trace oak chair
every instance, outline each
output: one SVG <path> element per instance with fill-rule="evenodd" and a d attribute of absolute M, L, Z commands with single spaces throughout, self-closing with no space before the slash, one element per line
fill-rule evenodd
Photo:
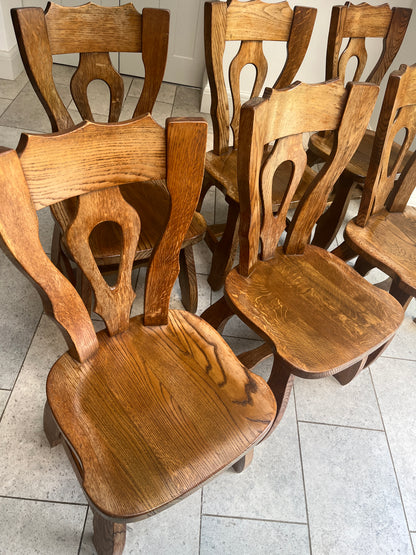
<path fill-rule="evenodd" d="M 385 117 L 379 119 L 377 130 L 358 215 L 347 225 L 344 233 L 345 241 L 333 253 L 347 260 L 359 255 L 355 265 L 357 270 L 364 276 L 372 267 L 378 267 L 392 278 L 390 292 L 405 308 L 416 293 L 416 208 L 406 205 L 416 185 L 416 153 L 409 158 L 409 148 L 416 135 L 416 65 L 410 66 L 403 65 L 390 75 L 383 103 L 382 112 Z M 391 151 L 394 147 L 394 138 L 401 129 L 405 131 L 405 137 L 399 153 L 392 155 Z M 406 165 L 398 178 L 398 170 Z"/>
<path fill-rule="evenodd" d="M 404 38 L 412 12 L 411 9 L 399 7 L 390 8 L 388 4 L 374 6 L 364 3 L 356 5 L 347 2 L 342 6 L 333 6 L 327 45 L 326 66 L 326 79 L 341 78 L 345 83 L 347 67 L 356 67 L 351 81 L 359 81 L 366 75 L 365 81 L 379 85 L 396 56 Z M 331 245 L 342 223 L 352 195 L 359 198 L 361 189 L 367 174 L 375 133 L 368 128 L 357 150 L 334 188 L 334 200 L 317 224 L 312 243 L 327 248 Z M 310 165 L 317 161 L 328 158 L 331 152 L 333 136 L 331 133 L 313 134 L 310 139 L 308 157 Z M 381 54 L 372 68 L 368 68 L 366 44 L 368 40 L 375 39 L 380 42 Z M 400 149 L 400 145 L 394 144 L 391 155 L 396 156 Z M 344 39 L 348 39 L 347 46 L 343 46 Z"/>
<path fill-rule="evenodd" d="M 53 131 L 70 129 L 74 123 L 68 110 L 58 93 L 53 77 L 52 64 L 54 54 L 79 53 L 79 65 L 72 78 L 70 87 L 73 100 L 83 120 L 94 120 L 88 96 L 88 85 L 96 79 L 104 81 L 108 86 L 110 92 L 108 122 L 115 122 L 119 120 L 124 98 L 124 86 L 122 77 L 114 68 L 110 59 L 110 52 L 124 52 L 141 53 L 145 71 L 145 77 L 141 95 L 131 117 L 135 117 L 152 111 L 162 82 L 167 56 L 169 29 L 169 14 L 167 10 L 145 8 L 140 15 L 131 3 L 117 7 L 103 7 L 90 3 L 76 7 L 64 7 L 49 2 L 45 12 L 40 8 L 20 8 L 11 10 L 15 30 L 22 59 L 30 80 L 49 117 Z M 149 189 L 145 191 L 131 183 L 122 188 L 123 197 L 140 213 L 143 229 L 137 246 L 135 259 L 136 265 L 147 263 L 153 248 L 159 239 L 169 208 L 169 200 L 162 183 L 155 181 Z M 71 256 L 62 235 L 69 226 L 75 215 L 74 203 L 67 201 L 54 206 L 52 210 L 56 221 L 51 254 L 53 262 L 65 271 L 73 283 L 77 283 L 87 306 L 91 305 L 91 291 L 88 281 L 77 268 L 78 275 L 74 275 L 70 262 Z M 183 304 L 189 310 L 195 313 L 197 306 L 197 283 L 192 245 L 203 239 L 206 226 L 203 217 L 197 212 L 185 237 L 180 257 L 181 265 L 180 280 Z M 94 256 L 104 272 L 115 271 L 120 260 L 120 234 L 114 224 L 107 223 L 93 232 L 91 239 Z"/>
<path fill-rule="evenodd" d="M 267 75 L 268 65 L 263 49 L 264 42 L 286 43 L 287 55 L 281 66 L 282 70 L 273 88 L 286 87 L 291 83 L 304 58 L 310 40 L 317 9 L 297 6 L 292 10 L 287 2 L 267 3 L 257 0 L 247 1 L 229 0 L 225 2 L 205 2 L 205 57 L 211 93 L 211 112 L 214 135 L 213 150 L 207 153 L 205 177 L 199 207 L 199 209 L 209 188 L 214 185 L 225 195 L 228 211 L 225 225 L 208 226 L 205 239 L 213 254 L 211 270 L 208 280 L 214 291 L 223 285 L 225 276 L 232 267 L 238 242 L 239 199 L 236 168 L 239 139 L 241 101 L 240 76 L 242 69 L 251 63 L 257 69 L 251 97 L 260 96 Z M 239 51 L 229 65 L 229 85 L 232 96 L 232 106 L 229 105 L 224 75 L 226 46 L 234 41 L 240 42 Z M 281 203 L 288 173 L 283 170 L 283 175 L 276 176 L 273 197 L 276 208 Z M 304 189 L 314 175 L 308 168 L 300 189 Z M 301 195 L 301 191 L 292 199 L 292 206 L 296 205 Z M 230 130 L 234 141 L 230 147 Z"/>
<path fill-rule="evenodd" d="M 236 315 L 264 339 L 266 343 L 239 356 L 249 368 L 270 354 L 275 358 L 268 383 L 276 397 L 278 412 L 274 425 L 278 423 L 286 407 L 294 375 L 306 378 L 317 378 L 333 375 L 344 385 L 381 353 L 393 337 L 403 318 L 403 310 L 400 304 L 385 291 L 377 289 L 341 260 L 320 247 L 308 244 L 313 226 L 324 209 L 331 189 L 361 140 L 377 97 L 378 87 L 372 84 L 352 83 L 345 88 L 340 80 L 314 85 L 296 84 L 285 90 L 266 90 L 264 99 L 252 99 L 242 107 L 237 169 L 241 212 L 239 229 L 240 251 L 239 265 L 226 276 L 223 297 L 203 313 L 202 317 L 220 331 L 231 316 Z M 336 135 L 333 152 L 301 199 L 288 228 L 285 233 L 287 211 L 307 163 L 301 134 L 331 129 Z M 279 210 L 275 215 L 271 193 L 274 172 L 288 160 L 292 167 L 292 177 Z M 264 160 L 264 146 L 274 142 L 270 155 Z M 285 240 L 282 246 L 277 246 L 280 237 Z"/>
<path fill-rule="evenodd" d="M 48 376 L 44 426 L 51 446 L 62 440 L 94 514 L 94 542 L 99 554 L 122 553 L 126 523 L 157 513 L 201 486 L 219 472 L 235 463 L 264 437 L 274 420 L 276 409 L 274 397 L 262 378 L 254 375 L 241 364 L 218 333 L 204 321 L 189 312 L 169 309 L 170 292 L 179 271 L 179 252 L 197 203 L 203 176 L 207 126 L 203 119 L 167 119 L 166 131 L 147 115 L 126 123 L 112 124 L 84 123 L 67 132 L 43 135 L 23 135 L 16 151 L 3 149 L 0 158 L 0 243 L 21 270 L 27 273 L 41 293 L 46 311 L 55 319 L 66 337 L 69 349 L 53 366 Z M 128 318 L 135 295 L 131 286 L 131 273 L 141 226 L 140 217 L 120 193 L 119 184 L 133 183 L 142 188 L 149 188 L 149 179 L 165 179 L 171 202 L 171 210 L 160 241 L 153 251 L 147 274 L 143 315 Z M 92 284 L 97 301 L 97 311 L 105 321 L 106 329 L 96 334 L 88 312 L 76 290 L 47 257 L 40 244 L 36 210 L 76 196 L 78 205 L 77 215 L 67 232 L 66 240 L 72 255 Z M 91 230 L 104 221 L 116 222 L 123 237 L 118 279 L 115 287 L 110 287 L 104 280 L 94 259 L 89 241 Z"/>

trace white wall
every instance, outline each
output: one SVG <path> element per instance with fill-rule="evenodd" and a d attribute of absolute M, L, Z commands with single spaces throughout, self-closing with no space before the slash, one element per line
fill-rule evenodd
<path fill-rule="evenodd" d="M 22 5 L 21 0 L 1 0 L 0 3 L 0 78 L 13 79 L 22 71 L 23 67 L 18 50 L 14 32 L 10 16 L 10 9 L 13 7 L 19 7 Z"/>

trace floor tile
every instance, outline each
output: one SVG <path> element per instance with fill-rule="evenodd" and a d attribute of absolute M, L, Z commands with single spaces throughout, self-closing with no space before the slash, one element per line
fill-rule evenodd
<path fill-rule="evenodd" d="M 208 125 L 208 133 L 212 133 L 212 122 L 210 114 L 204 113 L 199 112 L 199 108 L 195 108 L 190 105 L 186 104 L 182 104 L 178 105 L 175 103 L 172 110 L 172 117 L 202 117 L 207 121 Z"/>
<path fill-rule="evenodd" d="M 36 553 L 44 555 L 75 555 L 78 551 L 80 541 L 86 513 L 86 507 L 65 504 L 47 503 L 18 499 L 0 498 L 0 512 L 2 516 L 0 520 L 0 550 L 3 555 L 32 555 Z"/>
<path fill-rule="evenodd" d="M 49 207 L 47 207 L 42 209 L 37 212 L 39 223 L 39 235 L 42 246 L 46 253 L 49 254 L 51 253 L 51 247 L 53 231 L 55 223 Z"/>
<path fill-rule="evenodd" d="M 10 390 L 0 389 L 0 420 L 7 403 L 10 393 Z"/>
<path fill-rule="evenodd" d="M 0 125 L 13 126 L 11 127 L 25 128 L 32 131 L 46 133 L 51 132 L 51 125 L 45 110 L 34 92 L 30 83 L 28 83 L 13 101 L 0 118 Z M 64 85 L 57 84 L 57 90 L 66 106 L 70 100 L 70 93 Z"/>
<path fill-rule="evenodd" d="M 12 101 L 8 99 L 4 99 L 0 98 L 0 115 L 3 114 L 3 113 L 10 104 L 11 102 Z"/>
<path fill-rule="evenodd" d="M 166 121 L 167 118 L 171 117 L 172 105 L 168 103 L 162 102 L 157 101 L 154 106 L 152 112 L 152 116 L 155 121 L 161 126 L 165 127 Z M 122 111 L 120 117 L 120 121 L 124 121 L 132 118 L 135 109 L 137 104 L 137 98 L 130 96 L 128 96 L 124 102 Z"/>
<path fill-rule="evenodd" d="M 196 271 L 199 274 L 208 274 L 210 270 L 212 255 L 210 250 L 204 240 L 194 246 L 194 252 Z"/>
<path fill-rule="evenodd" d="M 61 444 L 51 450 L 43 431 L 43 409 L 46 397 L 46 377 L 52 365 L 67 348 L 61 333 L 55 323 L 47 317 L 43 316 L 32 343 L 0 424 L 0 495 L 42 500 L 87 503 Z"/>
<path fill-rule="evenodd" d="M 206 194 L 202 205 L 201 212 L 205 219 L 208 225 L 213 225 L 215 216 L 215 188 L 211 187 Z"/>
<path fill-rule="evenodd" d="M 16 149 L 20 139 L 22 133 L 28 131 L 27 129 L 24 129 L 0 125 L 0 146 L 8 147 L 9 148 Z"/>
<path fill-rule="evenodd" d="M 414 551 L 416 552 L 416 532 L 412 532 L 411 535 L 413 546 Z"/>
<path fill-rule="evenodd" d="M 416 530 L 416 459 L 415 455 L 416 435 L 416 404 L 414 395 L 408 395 L 409 391 L 416 392 L 416 362 L 400 360 L 381 358 L 370 368 L 383 419 L 405 509 L 410 530 Z"/>
<path fill-rule="evenodd" d="M 201 531 L 201 555 L 216 555 L 220 554 L 235 555 L 268 555 L 272 554 L 297 555 L 304 555 L 309 554 L 309 542 L 307 525 L 264 521 L 203 516 Z"/>
<path fill-rule="evenodd" d="M 341 386 L 335 378 L 329 377 L 321 379 L 309 379 L 295 378 L 295 384 L 296 403 L 298 420 L 302 421 L 317 422 L 329 424 L 369 428 L 383 430 L 383 426 L 369 371 L 365 370 L 346 386 Z"/>
<path fill-rule="evenodd" d="M 406 311 L 405 318 L 392 342 L 386 350 L 382 357 L 390 357 L 411 360 L 416 360 L 416 323 L 413 318 L 416 318 L 416 303 L 414 298 Z"/>
<path fill-rule="evenodd" d="M 178 85 L 176 89 L 176 93 L 174 101 L 174 107 L 179 108 L 179 107 L 188 106 L 193 108 L 197 111 L 199 111 L 201 93 L 200 89 Z"/>
<path fill-rule="evenodd" d="M 167 103 L 173 104 L 176 92 L 177 85 L 169 83 L 163 82 L 161 86 L 157 97 L 157 101 Z M 136 97 L 136 101 L 140 97 L 143 87 L 144 79 L 140 78 L 133 78 L 133 80 L 128 93 L 129 96 Z"/>
<path fill-rule="evenodd" d="M 61 64 L 54 63 L 52 70 L 53 78 L 54 82 L 65 85 L 69 91 L 71 79 L 76 69 L 74 66 L 69 66 Z"/>
<path fill-rule="evenodd" d="M 396 479 L 385 435 L 383 432 L 306 423 L 300 423 L 299 427 L 311 540 L 311 548 L 314 555 L 338 554 L 343 555 L 377 553 L 391 553 L 412 554 L 412 549 Z"/>
<path fill-rule="evenodd" d="M 20 369 L 42 313 L 42 303 L 38 294 L 27 278 L 7 259 L 4 253 L 0 250 L 0 376 L 0 388 L 8 389 L 12 388 Z"/>
<path fill-rule="evenodd" d="M 204 487 L 203 502 L 203 514 L 273 520 L 278 520 L 287 522 L 306 523 L 306 513 L 294 404 L 292 395 L 282 421 L 275 432 L 255 449 L 253 462 L 243 473 L 237 474 L 232 470 L 228 470 L 211 483 Z"/>
<path fill-rule="evenodd" d="M 28 82 L 28 78 L 24 70 L 15 80 L 0 79 L 0 98 L 10 99 L 14 99 L 17 95 Z"/>
<path fill-rule="evenodd" d="M 108 117 L 110 105 L 110 90 L 107 84 L 101 80 L 94 80 L 89 85 L 87 91 L 88 96 L 92 113 L 96 113 Z M 132 78 L 127 76 L 123 76 L 124 88 L 124 93 L 126 97 Z M 76 106 L 73 100 L 69 105 L 69 109 L 76 110 Z"/>
<path fill-rule="evenodd" d="M 190 496 L 158 514 L 144 520 L 127 525 L 126 543 L 123 553 L 125 555 L 194 555 L 198 553 L 199 546 L 200 522 L 201 490 Z M 96 555 L 92 542 L 92 516 L 90 510 L 88 517 L 83 540 L 80 555 Z"/>

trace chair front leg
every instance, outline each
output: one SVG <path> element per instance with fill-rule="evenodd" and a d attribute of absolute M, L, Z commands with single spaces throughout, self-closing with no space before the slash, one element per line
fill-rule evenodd
<path fill-rule="evenodd" d="M 240 209 L 238 204 L 230 200 L 228 211 L 226 225 L 222 237 L 216 244 L 214 248 L 210 273 L 208 278 L 208 282 L 213 290 L 217 291 L 224 285 L 225 277 L 232 268 L 238 244 L 238 225 Z"/>
<path fill-rule="evenodd" d="M 103 517 L 93 510 L 93 542 L 98 555 L 121 555 L 125 546 L 126 532 L 126 524 L 122 523 L 113 522 Z"/>

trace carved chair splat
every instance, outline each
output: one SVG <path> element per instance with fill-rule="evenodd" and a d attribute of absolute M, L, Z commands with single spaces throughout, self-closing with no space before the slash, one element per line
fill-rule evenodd
<path fill-rule="evenodd" d="M 238 158 L 238 180 L 240 199 L 240 263 L 226 277 L 223 297 L 201 315 L 219 331 L 232 315 L 236 315 L 264 339 L 266 344 L 239 356 L 240 360 L 250 367 L 271 354 L 275 358 L 268 383 L 275 394 L 278 410 L 274 426 L 280 421 L 288 400 L 294 375 L 306 378 L 318 378 L 334 374 L 342 384 L 347 383 L 385 348 L 403 320 L 403 310 L 399 303 L 386 292 L 376 288 L 338 258 L 321 248 L 308 244 L 313 227 L 325 208 L 331 189 L 356 149 L 368 123 L 378 92 L 378 86 L 370 84 L 350 84 L 345 88 L 340 80 L 315 85 L 297 84 L 283 90 L 266 89 L 264 99 L 253 99 L 244 105 L 241 113 Z M 333 152 L 305 193 L 296 209 L 281 247 L 278 242 L 285 227 L 286 214 L 307 162 L 301 135 L 313 131 L 333 131 L 336 135 Z M 292 167 L 291 179 L 279 211 L 275 213 L 271 191 L 273 172 L 289 160 Z M 268 157 L 264 159 L 264 146 L 274 143 Z"/>
<path fill-rule="evenodd" d="M 326 68 L 326 79 L 341 78 L 345 83 L 347 66 L 354 59 L 357 64 L 352 81 L 359 81 L 367 73 L 365 82 L 380 84 L 396 56 L 404 39 L 412 11 L 411 9 L 400 7 L 390 8 L 388 4 L 373 6 L 364 2 L 357 5 L 346 2 L 344 6 L 333 6 L 327 45 Z M 369 167 L 370 157 L 375 137 L 374 131 L 367 129 L 354 155 L 334 188 L 334 200 L 317 224 L 312 243 L 325 248 L 330 246 L 343 222 L 351 197 L 359 195 Z M 333 135 L 329 132 L 311 135 L 309 146 L 308 158 L 311 165 L 318 160 L 327 159 L 331 152 Z M 372 68 L 367 67 L 366 39 L 376 39 L 382 42 L 381 54 Z M 395 142 L 391 155 L 396 158 L 401 146 Z M 344 39 L 348 39 L 347 46 L 343 49 Z"/>
<path fill-rule="evenodd" d="M 52 67 L 54 54 L 79 53 L 79 64 L 72 78 L 70 86 L 72 97 L 82 119 L 94 121 L 93 112 L 88 95 L 88 85 L 95 80 L 103 80 L 108 86 L 110 95 L 108 122 L 118 122 L 124 98 L 124 85 L 122 77 L 114 68 L 110 59 L 110 52 L 141 53 L 145 71 L 143 88 L 132 116 L 136 117 L 152 111 L 162 82 L 167 56 L 169 29 L 169 14 L 168 10 L 145 8 L 140 14 L 131 3 L 116 7 L 104 7 L 91 3 L 76 7 L 63 7 L 50 2 L 45 11 L 40 8 L 19 8 L 11 10 L 20 52 L 30 80 L 49 117 L 53 131 L 70 129 L 74 123 L 68 110 L 59 95 L 54 81 Z M 153 191 L 140 189 L 134 183 L 121 187 L 121 194 L 140 214 L 143 228 L 135 255 L 135 264 L 140 265 L 148 262 L 154 246 L 158 241 L 169 211 L 168 197 L 163 183 L 153 181 Z M 65 240 L 66 232 L 78 209 L 76 200 L 60 203 L 51 208 L 56 221 L 51 254 L 53 262 L 64 270 L 73 283 L 77 283 L 87 306 L 91 306 L 91 291 L 88 281 L 80 271 L 74 273 L 70 263 L 70 250 Z M 206 225 L 200 213 L 195 215 L 184 240 L 181 264 L 180 282 L 184 307 L 195 313 L 197 306 L 197 284 L 192 245 L 203 239 Z M 106 272 L 114 271 L 119 263 L 120 241 L 119 227 L 109 223 L 95 229 L 91 238 L 94 256 L 100 267 Z"/>
<path fill-rule="evenodd" d="M 169 296 L 179 272 L 179 253 L 198 201 L 203 176 L 207 126 L 203 119 L 168 118 L 166 132 L 147 115 L 129 122 L 117 124 L 84 123 L 66 132 L 47 135 L 23 135 L 17 152 L 9 149 L 0 153 L 0 244 L 20 269 L 27 273 L 40 291 L 47 311 L 63 329 L 70 349 L 57 360 L 48 375 L 44 427 L 51 446 L 62 440 L 94 514 L 94 543 L 99 554 L 123 553 L 126 523 L 153 515 L 189 494 L 224 469 L 235 464 L 264 437 L 274 421 L 276 407 L 274 397 L 264 380 L 245 368 L 218 333 L 204 321 L 189 312 L 169 309 Z M 154 249 L 147 275 L 143 315 L 127 318 L 134 295 L 129 281 L 141 218 L 119 193 L 119 184 L 134 183 L 146 189 L 150 179 L 164 178 L 172 206 L 161 240 Z M 40 244 L 36 210 L 73 196 L 79 197 L 79 215 L 70 226 L 68 244 L 86 276 L 90 278 L 107 327 L 96 334 L 88 312 L 76 290 L 47 257 Z M 88 241 L 92 226 L 109 219 L 119 223 L 123 240 L 118 283 L 112 288 L 102 281 Z"/>
<path fill-rule="evenodd" d="M 211 270 L 208 280 L 214 291 L 223 285 L 225 276 L 232 266 L 238 242 L 239 199 L 237 181 L 237 152 L 239 141 L 241 104 L 240 75 L 243 68 L 251 63 L 257 69 L 251 97 L 259 96 L 264 86 L 268 65 L 263 49 L 264 42 L 269 41 L 286 43 L 287 55 L 280 74 L 274 84 L 274 88 L 286 87 L 292 82 L 304 58 L 310 39 L 316 15 L 316 9 L 297 6 L 292 10 L 287 2 L 268 3 L 258 0 L 243 1 L 229 0 L 225 2 L 205 2 L 205 57 L 211 93 L 211 112 L 214 134 L 214 149 L 207 153 L 205 176 L 199 209 L 209 188 L 214 185 L 225 195 L 228 211 L 225 225 L 208 226 L 206 240 L 213 254 Z M 229 67 L 229 83 L 233 105 L 229 107 L 224 71 L 224 54 L 227 44 L 233 41 L 241 42 L 239 50 Z M 287 179 L 287 170 L 275 180 L 273 196 L 276 207 L 280 204 Z M 304 190 L 313 177 L 313 172 L 308 168 L 300 189 Z M 292 207 L 296 205 L 300 197 L 300 193 L 292 198 Z M 233 143 L 230 147 L 230 132 Z"/>
<path fill-rule="evenodd" d="M 411 154 L 409 149 L 416 135 L 416 65 L 410 66 L 403 65 L 390 75 L 382 108 L 382 116 L 379 120 L 367 175 L 364 185 L 362 199 L 357 217 L 347 224 L 344 235 L 345 241 L 333 253 L 347 260 L 359 255 L 355 265 L 358 272 L 364 275 L 373 267 L 377 267 L 391 277 L 390 292 L 405 308 L 416 293 L 416 208 L 406 205 L 416 185 L 416 154 Z M 405 137 L 399 153 L 394 156 L 391 152 L 394 148 L 394 140 L 401 129 L 405 131 Z M 398 178 L 398 172 L 404 167 Z"/>

